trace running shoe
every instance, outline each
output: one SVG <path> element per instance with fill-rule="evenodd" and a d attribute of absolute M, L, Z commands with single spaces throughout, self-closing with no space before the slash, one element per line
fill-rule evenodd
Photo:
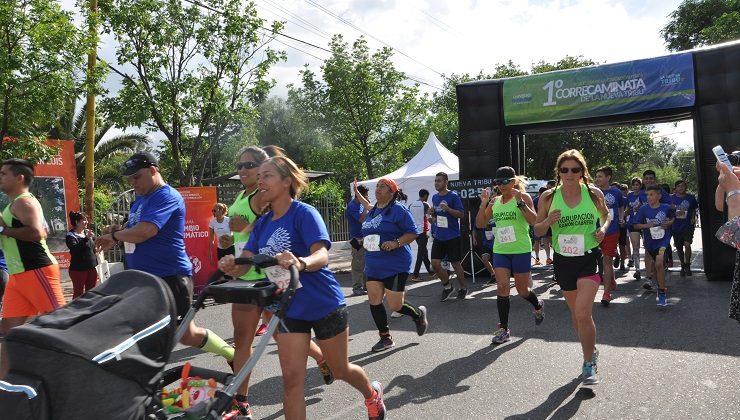
<path fill-rule="evenodd" d="M 598 365 L 599 353 L 598 349 L 594 348 L 592 355 L 592 363 L 594 367 L 595 372 L 597 373 L 598 371 Z"/>
<path fill-rule="evenodd" d="M 542 324 L 545 318 L 544 304 L 544 300 L 539 300 L 539 304 L 541 308 L 538 310 L 534 309 L 534 316 L 535 324 L 538 325 Z"/>
<path fill-rule="evenodd" d="M 418 308 L 419 314 L 418 318 L 414 319 L 416 326 L 417 334 L 420 336 L 424 335 L 428 327 L 427 314 L 427 310 L 425 306 L 419 306 Z"/>
<path fill-rule="evenodd" d="M 448 287 L 450 288 L 443 288 L 442 296 L 441 297 L 440 301 L 443 302 L 449 300 L 454 291 L 454 288 L 452 287 Z"/>
<path fill-rule="evenodd" d="M 535 260 L 535 264 L 534 262 L 533 266 L 540 266 L 541 264 L 540 260 L 538 258 L 536 259 Z"/>
<path fill-rule="evenodd" d="M 583 385 L 595 385 L 599 383 L 599 380 L 597 376 L 597 372 L 596 365 L 591 362 L 584 362 L 582 370 L 582 381 Z"/>
<path fill-rule="evenodd" d="M 630 268 L 634 267 L 634 261 L 631 259 L 629 259 L 628 262 L 627 267 Z"/>
<path fill-rule="evenodd" d="M 613 260 L 613 268 L 618 268 L 620 264 L 620 261 L 618 257 L 615 257 Z"/>
<path fill-rule="evenodd" d="M 665 292 L 659 292 L 657 295 L 657 305 L 661 307 L 666 307 L 667 305 L 667 297 Z"/>
<path fill-rule="evenodd" d="M 548 257 L 546 260 L 546 264 L 548 265 L 552 265 L 553 264 L 553 260 L 552 259 Z"/>
<path fill-rule="evenodd" d="M 624 265 L 624 261 L 622 261 L 620 266 L 619 268 L 619 272 L 622 273 L 626 272 L 627 270 L 626 266 Z"/>
<path fill-rule="evenodd" d="M 381 383 L 377 381 L 373 381 L 371 384 L 372 388 L 376 391 L 374 397 L 368 400 L 365 400 L 365 404 L 367 408 L 368 412 L 368 416 L 369 420 L 385 420 L 386 409 L 385 405 L 383 401 L 383 389 Z"/>
<path fill-rule="evenodd" d="M 223 420 L 251 420 L 253 419 L 250 407 L 248 402 L 243 401 L 239 401 L 233 400 L 232 404 L 232 408 L 230 412 L 223 416 Z"/>
<path fill-rule="evenodd" d="M 395 346 L 395 344 L 390 335 L 381 335 L 379 341 L 370 349 L 374 352 L 380 352 L 391 348 Z"/>
<path fill-rule="evenodd" d="M 322 360 L 321 362 L 317 363 L 318 369 L 321 374 L 326 385 L 329 385 L 333 383 L 335 378 L 334 377 L 326 361 Z"/>
<path fill-rule="evenodd" d="M 607 290 L 605 290 L 602 296 L 601 303 L 604 306 L 609 306 L 610 302 L 612 299 L 609 291 Z"/>
<path fill-rule="evenodd" d="M 651 291 L 653 290 L 652 281 L 652 279 L 648 278 L 646 282 L 643 284 L 643 288 L 646 290 Z"/>
<path fill-rule="evenodd" d="M 506 328 L 506 329 L 501 326 L 501 324 L 498 324 L 498 329 L 494 333 L 492 340 L 492 344 L 501 344 L 510 340 L 510 329 Z"/>
<path fill-rule="evenodd" d="M 641 276 L 640 271 L 636 271 L 633 276 L 635 280 L 640 280 L 641 278 Z"/>
<path fill-rule="evenodd" d="M 457 295 L 457 299 L 460 300 L 464 300 L 466 297 L 467 293 L 467 289 L 459 289 Z"/>
<path fill-rule="evenodd" d="M 267 325 L 263 323 L 263 324 L 260 325 L 256 331 L 255 336 L 260 336 L 264 335 L 267 331 Z"/>
<path fill-rule="evenodd" d="M 363 296 L 367 294 L 367 292 L 361 287 L 357 287 L 352 289 L 352 296 Z"/>
<path fill-rule="evenodd" d="M 417 276 L 412 276 L 410 280 L 413 282 L 420 282 L 424 281 L 421 277 Z"/>
<path fill-rule="evenodd" d="M 403 316 L 404 315 L 396 311 L 394 311 L 391 313 L 391 317 L 394 318 L 399 318 Z"/>

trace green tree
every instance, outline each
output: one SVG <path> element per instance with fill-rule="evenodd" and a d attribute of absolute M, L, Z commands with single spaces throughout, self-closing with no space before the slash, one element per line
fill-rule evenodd
<path fill-rule="evenodd" d="M 715 44 L 740 38 L 740 0 L 685 0 L 679 7 L 670 14 L 670 21 L 661 29 L 661 34 L 669 51 L 686 50 L 701 46 Z"/>
<path fill-rule="evenodd" d="M 339 165 L 344 177 L 351 177 L 352 173 L 359 177 L 365 176 L 372 178 L 380 171 L 388 169 L 402 160 L 405 144 L 417 138 L 424 112 L 418 100 L 418 86 L 407 86 L 405 74 L 396 70 L 392 60 L 392 50 L 387 47 L 371 53 L 365 39 L 361 37 L 354 42 L 351 48 L 341 35 L 335 35 L 329 45 L 333 55 L 322 66 L 322 79 L 307 67 L 301 71 L 302 87 L 290 86 L 290 100 L 294 107 L 302 110 L 304 121 L 320 121 L 320 128 L 332 142 L 331 160 Z"/>
<path fill-rule="evenodd" d="M 117 40 L 116 57 L 120 67 L 111 66 L 111 70 L 121 77 L 122 87 L 116 96 L 105 100 L 103 105 L 110 120 L 118 127 L 142 126 L 149 130 L 162 132 L 166 138 L 173 163 L 171 181 L 177 185 L 192 185 L 220 170 L 219 162 L 234 160 L 229 156 L 221 156 L 224 143 L 239 132 L 254 116 L 254 106 L 264 99 L 274 82 L 266 79 L 270 66 L 285 57 L 284 53 L 270 49 L 266 46 L 283 24 L 275 21 L 270 29 L 264 30 L 265 20 L 258 17 L 253 3 L 242 0 L 205 0 L 189 3 L 178 0 L 107 0 L 100 4 L 107 29 Z"/>
<path fill-rule="evenodd" d="M 74 26 L 70 12 L 62 11 L 56 0 L 21 0 L 0 2 L 0 72 L 0 105 L 2 109 L 2 120 L 0 124 L 0 157 L 24 157 L 35 161 L 47 159 L 55 155 L 56 151 L 44 145 L 46 134 L 64 109 L 67 98 L 76 96 L 80 92 L 84 70 L 85 53 L 89 45 L 89 39 L 85 32 Z M 17 141 L 5 141 L 8 136 Z"/>
<path fill-rule="evenodd" d="M 698 192 L 698 181 L 696 159 L 696 155 L 693 149 L 681 149 L 676 151 L 671 160 L 671 166 L 676 168 L 681 179 L 685 180 L 688 186 L 689 191 Z"/>

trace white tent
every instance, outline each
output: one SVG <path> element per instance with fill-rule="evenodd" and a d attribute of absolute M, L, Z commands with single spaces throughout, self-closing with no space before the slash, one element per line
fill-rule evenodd
<path fill-rule="evenodd" d="M 459 180 L 459 164 L 458 157 L 442 145 L 432 132 L 420 151 L 408 162 L 396 170 L 378 178 L 357 182 L 370 190 L 369 198 L 371 202 L 376 201 L 373 193 L 378 180 L 382 178 L 389 178 L 394 180 L 408 197 L 407 205 L 418 199 L 419 190 L 426 189 L 430 194 L 430 198 L 435 193 L 434 186 L 435 175 L 440 172 L 445 172 L 450 180 Z M 411 244 L 413 258 L 412 269 L 415 262 L 417 251 L 415 242 Z M 422 264 L 421 273 L 427 272 Z M 431 251 L 431 239 L 427 248 Z M 351 192 L 354 186 L 350 185 Z"/>
<path fill-rule="evenodd" d="M 408 197 L 408 204 L 418 198 L 418 193 L 421 188 L 430 191 L 430 196 L 435 193 L 434 186 L 435 175 L 440 172 L 446 172 L 450 180 L 459 180 L 459 164 L 458 157 L 443 146 L 432 132 L 423 147 L 411 160 L 401 167 L 383 176 L 374 179 L 358 182 L 358 183 L 367 187 L 370 191 L 370 200 L 374 201 L 373 192 L 379 178 L 389 178 L 394 180 Z"/>

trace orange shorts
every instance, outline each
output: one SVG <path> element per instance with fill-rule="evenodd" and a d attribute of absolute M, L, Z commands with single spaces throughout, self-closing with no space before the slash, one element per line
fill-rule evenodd
<path fill-rule="evenodd" d="M 2 318 L 31 317 L 48 312 L 65 304 L 65 300 L 61 290 L 59 265 L 55 264 L 40 268 L 10 275 L 3 299 Z"/>
<path fill-rule="evenodd" d="M 601 242 L 600 247 L 604 256 L 613 257 L 618 257 L 617 249 L 617 245 L 619 240 L 619 232 L 615 232 L 615 233 L 605 236 Z"/>

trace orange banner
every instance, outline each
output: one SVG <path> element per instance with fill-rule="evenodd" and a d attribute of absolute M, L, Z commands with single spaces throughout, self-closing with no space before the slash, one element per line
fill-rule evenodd
<path fill-rule="evenodd" d="M 182 187 L 177 189 L 183 197 L 186 209 L 185 220 L 185 243 L 186 251 L 193 265 L 193 278 L 194 290 L 196 294 L 205 287 L 208 278 L 217 268 L 217 264 L 215 250 L 212 261 L 207 258 L 211 239 L 209 232 L 209 222 L 213 216 L 212 211 L 214 205 L 217 201 L 217 187 Z"/>
<path fill-rule="evenodd" d="M 65 242 L 66 233 L 70 228 L 67 214 L 71 211 L 80 211 L 80 207 L 74 151 L 74 142 L 67 140 L 47 140 L 45 144 L 60 147 L 58 155 L 49 160 L 36 165 L 34 180 L 29 191 L 36 196 L 42 207 L 46 223 L 48 227 L 47 245 L 59 263 L 61 268 L 69 268 L 70 255 Z"/>

